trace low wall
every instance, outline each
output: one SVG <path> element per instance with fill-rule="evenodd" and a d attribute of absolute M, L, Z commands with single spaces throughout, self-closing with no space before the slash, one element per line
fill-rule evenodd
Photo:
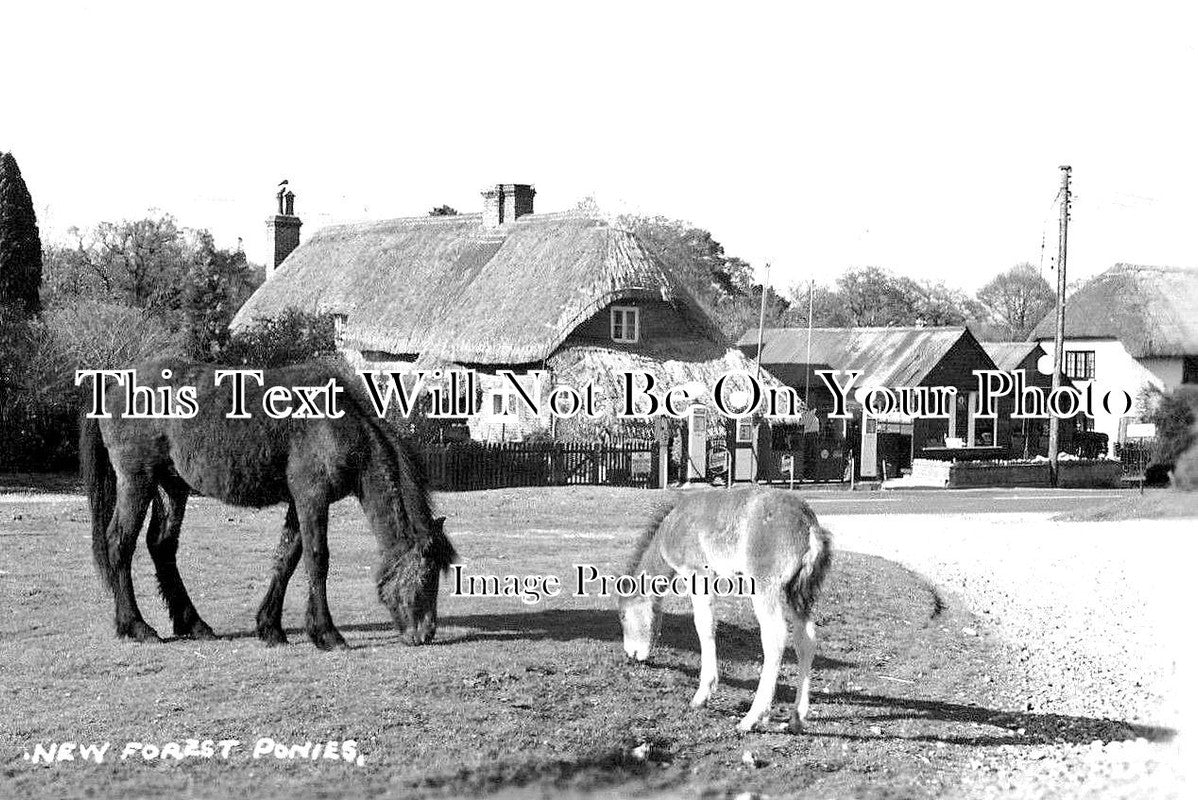
<path fill-rule="evenodd" d="M 1046 488 L 1052 486 L 1050 468 L 1048 462 L 1001 463 L 987 462 L 958 462 L 951 465 L 948 487 L 953 488 L 984 487 L 1023 487 Z"/>
<path fill-rule="evenodd" d="M 1103 459 L 1099 460 L 1059 461 L 1058 472 L 1058 487 L 1063 488 L 1119 488 L 1122 484 L 1123 468 L 1119 461 Z"/>
<path fill-rule="evenodd" d="M 1018 462 L 951 462 L 929 459 L 915 459 L 912 465 L 911 482 L 922 486 L 944 486 L 950 488 L 1009 487 L 1032 488 L 1052 488 L 1050 467 L 1048 461 Z M 1113 488 L 1121 485 L 1122 467 L 1119 462 L 1108 460 L 1061 460 L 1058 469 L 1058 488 Z"/>

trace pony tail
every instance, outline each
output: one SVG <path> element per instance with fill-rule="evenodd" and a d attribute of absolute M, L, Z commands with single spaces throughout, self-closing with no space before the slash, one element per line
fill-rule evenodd
<path fill-rule="evenodd" d="M 789 602 L 803 620 L 810 619 L 815 602 L 832 559 L 832 537 L 830 532 L 814 523 L 809 530 L 807 549 L 803 556 L 800 569 L 787 585 L 786 589 Z"/>
<path fill-rule="evenodd" d="M 88 496 L 92 522 L 92 545 L 93 557 L 97 570 L 104 585 L 111 590 L 115 579 L 115 570 L 110 560 L 107 530 L 114 514 L 116 498 L 116 477 L 96 419 L 84 418 L 80 425 L 80 444 L 79 451 L 81 477 Z"/>

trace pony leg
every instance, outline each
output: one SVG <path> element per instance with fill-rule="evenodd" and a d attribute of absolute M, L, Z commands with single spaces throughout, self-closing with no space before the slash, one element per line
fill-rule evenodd
<path fill-rule="evenodd" d="M 799 666 L 798 684 L 795 707 L 792 711 L 787 728 L 792 732 L 801 732 L 809 710 L 809 699 L 810 679 L 816 648 L 815 626 L 813 619 L 797 617 L 793 621 L 794 625 L 792 640 Z"/>
<path fill-rule="evenodd" d="M 691 707 L 698 708 L 705 705 L 718 683 L 718 672 L 715 641 L 716 621 L 714 614 L 712 596 L 705 594 L 693 594 L 692 599 L 694 622 L 700 643 L 701 653 L 701 666 L 698 689 L 690 702 Z"/>
<path fill-rule="evenodd" d="M 181 481 L 167 479 L 162 482 L 160 491 L 152 504 L 151 517 L 146 536 L 147 546 L 154 563 L 160 591 L 169 611 L 175 635 L 183 638 L 216 639 L 216 635 L 207 623 L 203 621 L 188 594 L 178 570 L 176 557 L 181 527 L 190 489 Z"/>
<path fill-rule="evenodd" d="M 759 683 L 753 702 L 748 712 L 737 725 L 738 730 L 745 732 L 752 730 L 757 724 L 767 719 L 772 704 L 781 662 L 785 651 L 787 634 L 787 619 L 782 598 L 754 596 L 753 601 L 760 628 L 764 656 Z"/>
<path fill-rule="evenodd" d="M 107 531 L 108 562 L 113 565 L 112 582 L 115 605 L 115 628 L 117 636 L 143 642 L 161 641 L 156 631 L 144 621 L 135 599 L 131 570 L 132 559 L 147 510 L 154 496 L 153 483 L 140 476 L 129 477 L 117 472 L 117 494 L 114 514 Z"/>
<path fill-rule="evenodd" d="M 297 504 L 300 527 L 302 553 L 309 578 L 309 597 L 306 616 L 306 625 L 309 636 L 315 645 L 321 649 L 347 648 L 346 642 L 332 621 L 327 602 L 326 586 L 328 569 L 328 551 L 327 534 L 328 504 L 313 503 Z"/>
<path fill-rule="evenodd" d="M 282 626 L 282 611 L 287 585 L 302 555 L 302 542 L 297 512 L 293 502 L 289 502 L 282 533 L 275 552 L 273 572 L 270 584 L 257 614 L 257 636 L 269 646 L 286 644 L 288 640 Z"/>

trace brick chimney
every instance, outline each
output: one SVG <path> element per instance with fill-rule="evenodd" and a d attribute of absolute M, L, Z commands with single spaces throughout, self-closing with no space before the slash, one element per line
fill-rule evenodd
<path fill-rule="evenodd" d="M 302 222 L 294 213 L 295 194 L 287 187 L 287 182 L 283 181 L 276 196 L 277 204 L 277 213 L 266 221 L 268 233 L 268 248 L 265 278 L 270 279 L 279 266 L 294 249 L 299 245 Z"/>
<path fill-rule="evenodd" d="M 483 227 L 487 229 L 495 229 L 510 223 L 523 216 L 534 212 L 535 189 L 532 185 L 507 183 L 496 185 L 483 191 Z"/>

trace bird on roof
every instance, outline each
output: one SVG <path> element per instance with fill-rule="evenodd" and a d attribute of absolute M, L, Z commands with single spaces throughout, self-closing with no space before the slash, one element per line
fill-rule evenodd
<path fill-rule="evenodd" d="M 285 180 L 280 181 L 278 185 L 280 187 L 288 185 L 289 181 L 287 179 L 283 179 Z"/>

